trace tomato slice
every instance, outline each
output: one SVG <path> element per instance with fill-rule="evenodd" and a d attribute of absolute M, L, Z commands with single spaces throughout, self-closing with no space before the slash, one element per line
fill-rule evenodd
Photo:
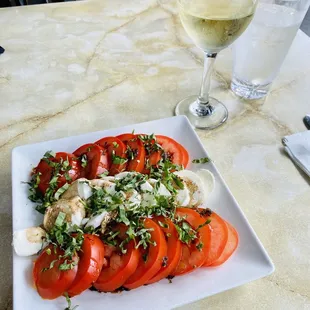
<path fill-rule="evenodd" d="M 137 135 L 131 134 L 123 134 L 116 137 L 126 144 L 127 152 L 128 163 L 127 164 L 127 171 L 131 171 L 142 172 L 144 168 L 146 152 L 142 141 L 139 139 Z"/>
<path fill-rule="evenodd" d="M 59 265 L 64 263 L 64 259 L 59 259 L 59 255 L 64 255 L 64 251 L 59 248 L 55 248 L 51 245 L 44 249 L 40 255 L 35 262 L 33 270 L 33 276 L 36 288 L 40 296 L 45 299 L 53 299 L 57 298 L 61 296 L 66 292 L 73 282 L 76 276 L 78 267 L 76 266 L 72 269 L 64 271 L 59 270 Z M 49 269 L 45 270 L 45 268 L 49 268 L 52 261 L 56 260 L 53 267 Z M 73 259 L 75 261 L 79 260 L 76 255 Z"/>
<path fill-rule="evenodd" d="M 183 156 L 183 162 L 182 164 L 184 168 L 185 170 L 189 162 L 189 154 L 188 152 L 182 145 L 178 143 L 179 146 L 182 152 Z"/>
<path fill-rule="evenodd" d="M 57 187 L 55 191 L 66 183 L 70 183 L 79 177 L 80 173 L 81 167 L 79 162 L 73 154 L 63 152 L 55 153 L 55 157 L 51 157 L 46 160 L 42 159 L 41 160 L 38 165 L 34 170 L 35 173 L 40 173 L 40 182 L 38 186 L 39 190 L 44 194 L 50 185 L 49 183 L 55 171 L 55 167 L 53 167 L 53 163 L 63 163 L 67 161 L 66 165 L 62 166 L 64 167 L 58 171 L 59 175 L 57 181 Z M 71 167 L 70 170 L 66 171 L 65 167 Z"/>
<path fill-rule="evenodd" d="M 219 258 L 210 265 L 211 266 L 218 266 L 222 264 L 228 260 L 234 252 L 238 246 L 239 240 L 238 234 L 236 230 L 232 225 L 225 221 L 226 224 L 228 229 L 228 240 L 224 249 L 224 250 Z"/>
<path fill-rule="evenodd" d="M 96 144 L 107 150 L 109 159 L 109 175 L 114 175 L 119 173 L 125 170 L 126 168 L 127 163 L 126 152 L 126 145 L 119 139 L 115 137 L 106 137 L 101 139 L 94 143 Z M 117 163 L 117 160 L 121 160 L 122 159 L 126 160 L 126 162 L 122 163 Z"/>
<path fill-rule="evenodd" d="M 156 245 L 150 244 L 146 252 L 140 255 L 140 259 L 139 264 L 136 270 L 127 280 L 123 286 L 129 289 L 133 289 L 143 285 L 147 283 L 147 281 L 154 277 L 162 267 L 164 257 L 167 255 L 167 245 L 164 234 L 159 225 L 147 217 L 144 221 L 144 226 L 146 229 L 150 229 L 151 241 L 156 243 Z"/>
<path fill-rule="evenodd" d="M 198 211 L 204 218 L 204 220 L 211 219 L 210 225 L 211 229 L 211 245 L 209 253 L 203 265 L 204 266 L 209 266 L 219 258 L 223 252 L 228 240 L 228 229 L 226 224 L 224 220 L 218 215 L 213 211 L 210 215 L 211 210 L 209 211 L 205 209 L 199 208 Z"/>
<path fill-rule="evenodd" d="M 134 273 L 137 268 L 139 262 L 140 252 L 139 250 L 135 248 L 135 241 L 131 240 L 126 247 L 126 253 L 122 254 L 119 248 L 105 245 L 106 251 L 107 266 L 103 268 L 98 279 L 94 284 L 94 286 L 97 290 L 105 292 L 111 292 L 122 286 L 129 277 Z M 124 240 L 126 236 L 127 227 L 123 224 L 119 224 L 115 227 L 115 231 L 119 231 L 121 233 L 118 235 L 120 241 Z"/>
<path fill-rule="evenodd" d="M 78 268 L 76 276 L 72 284 L 68 290 L 68 295 L 71 297 L 81 294 L 85 290 L 92 286 L 92 283 L 96 281 L 100 274 L 104 261 L 104 246 L 102 242 L 98 236 L 88 234 L 84 234 L 84 239 L 81 250 L 78 254 L 79 258 Z"/>
<path fill-rule="evenodd" d="M 183 150 L 180 146 L 180 144 L 176 142 L 176 141 L 169 137 L 160 135 L 156 135 L 156 139 L 158 144 L 161 145 L 166 155 L 170 160 L 173 164 L 182 165 L 184 164 L 184 157 Z"/>
<path fill-rule="evenodd" d="M 163 216 L 159 216 L 152 219 L 154 220 L 161 228 L 165 235 L 168 249 L 167 250 L 167 260 L 162 266 L 158 273 L 154 277 L 150 279 L 147 283 L 148 284 L 154 283 L 170 275 L 170 274 L 177 266 L 180 260 L 181 256 L 181 243 L 176 229 L 173 223 L 170 219 L 162 217 Z"/>
<path fill-rule="evenodd" d="M 125 133 L 127 134 L 122 134 L 115 137 L 117 138 L 123 142 L 123 143 L 128 144 L 126 143 L 130 140 L 132 140 L 136 139 L 136 135 L 131 133 Z"/>
<path fill-rule="evenodd" d="M 97 178 L 97 176 L 103 173 L 107 172 L 109 165 L 108 160 L 108 156 L 105 150 L 101 147 L 95 144 L 85 144 L 72 153 L 80 158 L 82 167 L 80 176 L 91 180 Z M 86 157 L 84 163 L 83 160 L 83 156 Z"/>
<path fill-rule="evenodd" d="M 209 225 L 205 225 L 199 229 L 198 233 L 198 237 L 196 241 L 189 244 L 182 243 L 182 252 L 180 261 L 175 270 L 171 274 L 175 276 L 191 272 L 197 268 L 203 265 L 204 261 L 209 254 L 211 243 L 211 229 Z M 176 216 L 182 218 L 184 217 L 186 222 L 194 229 L 197 230 L 199 226 L 205 224 L 206 220 L 197 212 L 191 209 L 187 208 L 177 208 L 176 212 Z"/>

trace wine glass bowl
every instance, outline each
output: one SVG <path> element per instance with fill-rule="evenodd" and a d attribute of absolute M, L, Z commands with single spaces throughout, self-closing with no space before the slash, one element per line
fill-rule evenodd
<path fill-rule="evenodd" d="M 197 47 L 203 50 L 205 55 L 204 68 L 202 83 L 199 95 L 186 98 L 179 102 L 175 110 L 177 115 L 186 115 L 194 127 L 202 129 L 212 129 L 217 127 L 224 123 L 228 117 L 228 112 L 225 106 L 215 98 L 209 97 L 210 83 L 213 66 L 218 52 L 232 44 L 245 30 L 251 21 L 253 17 L 257 4 L 257 0 L 178 0 L 180 19 L 185 30 Z"/>

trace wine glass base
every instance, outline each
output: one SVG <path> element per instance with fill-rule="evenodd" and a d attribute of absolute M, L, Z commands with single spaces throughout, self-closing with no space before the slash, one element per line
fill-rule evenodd
<path fill-rule="evenodd" d="M 184 99 L 178 103 L 175 109 L 175 115 L 186 115 L 194 128 L 201 129 L 213 129 L 218 127 L 226 121 L 228 117 L 228 112 L 226 107 L 220 102 L 216 99 L 212 97 L 209 98 L 209 102 L 212 107 L 208 109 L 208 113 L 202 113 L 199 109 L 199 104 L 197 98 L 197 94 L 196 96 L 192 95 Z"/>

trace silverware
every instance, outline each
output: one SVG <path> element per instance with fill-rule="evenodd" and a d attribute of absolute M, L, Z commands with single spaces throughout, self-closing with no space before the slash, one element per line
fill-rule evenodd
<path fill-rule="evenodd" d="M 303 119 L 304 124 L 309 131 L 310 129 L 310 115 L 306 115 Z"/>

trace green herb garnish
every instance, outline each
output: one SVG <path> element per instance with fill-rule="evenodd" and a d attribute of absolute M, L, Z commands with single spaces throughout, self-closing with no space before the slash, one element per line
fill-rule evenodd
<path fill-rule="evenodd" d="M 198 164 L 202 164 L 207 163 L 211 161 L 210 158 L 206 157 L 198 159 L 194 159 L 193 158 L 192 163 Z"/>

